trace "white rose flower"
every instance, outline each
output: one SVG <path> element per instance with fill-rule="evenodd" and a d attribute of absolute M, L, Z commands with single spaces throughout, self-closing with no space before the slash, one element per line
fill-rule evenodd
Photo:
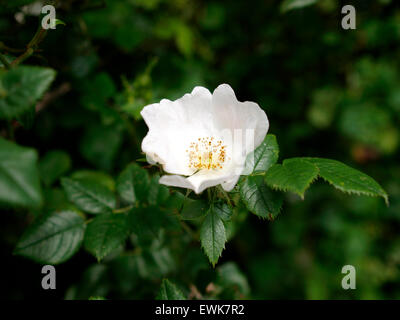
<path fill-rule="evenodd" d="M 162 165 L 164 171 L 169 174 L 161 177 L 159 183 L 167 185 L 192 189 L 198 194 L 207 188 L 221 184 L 224 190 L 229 191 L 235 186 L 241 174 L 245 174 L 244 167 L 246 156 L 262 143 L 267 133 L 269 126 L 268 118 L 263 110 L 255 102 L 238 102 L 232 88 L 225 83 L 216 88 L 212 94 L 205 87 L 195 87 L 192 92 L 174 101 L 164 99 L 159 103 L 152 104 L 143 108 L 141 114 L 149 129 L 147 134 L 142 143 L 142 150 L 146 155 L 148 162 L 153 164 L 158 163 Z"/>

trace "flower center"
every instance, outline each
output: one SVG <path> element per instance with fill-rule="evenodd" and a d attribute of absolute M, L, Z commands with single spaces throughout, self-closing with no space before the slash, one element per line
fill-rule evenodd
<path fill-rule="evenodd" d="M 186 151 L 189 157 L 189 168 L 198 169 L 196 170 L 205 169 L 221 169 L 225 161 L 226 153 L 226 146 L 222 146 L 222 140 L 214 141 L 214 137 L 204 137 L 199 139 L 195 142 L 191 142 L 188 149 Z"/>

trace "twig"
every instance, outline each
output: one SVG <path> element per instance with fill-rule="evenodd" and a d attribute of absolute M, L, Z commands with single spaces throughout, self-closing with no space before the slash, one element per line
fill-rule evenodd
<path fill-rule="evenodd" d="M 49 105 L 50 103 L 71 90 L 71 84 L 67 82 L 63 82 L 59 87 L 52 91 L 45 94 L 42 100 L 38 102 L 35 108 L 36 113 L 40 112 L 41 111 Z"/>
<path fill-rule="evenodd" d="M 5 57 L 0 53 L 0 60 L 3 64 L 6 69 L 10 69 L 11 66 L 10 65 Z"/>
<path fill-rule="evenodd" d="M 20 49 L 12 48 L 7 46 L 2 42 L 0 40 L 0 50 L 2 50 L 13 53 L 19 53 L 25 51 L 24 49 Z"/>
<path fill-rule="evenodd" d="M 13 61 L 12 60 L 11 66 L 15 66 L 19 64 L 24 61 L 34 53 L 34 49 L 32 48 L 28 48 L 23 54 L 18 57 Z"/>

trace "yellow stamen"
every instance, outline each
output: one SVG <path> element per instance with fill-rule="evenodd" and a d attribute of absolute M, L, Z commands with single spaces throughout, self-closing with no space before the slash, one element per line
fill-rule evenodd
<path fill-rule="evenodd" d="M 212 169 L 222 169 L 223 165 L 225 161 L 226 153 L 226 146 L 223 146 L 221 139 L 214 143 L 214 137 L 204 137 L 202 138 L 198 138 L 196 142 L 190 143 L 189 148 L 185 151 L 188 153 L 189 161 L 189 168 L 198 169 L 196 170 L 205 169 L 209 170 Z"/>

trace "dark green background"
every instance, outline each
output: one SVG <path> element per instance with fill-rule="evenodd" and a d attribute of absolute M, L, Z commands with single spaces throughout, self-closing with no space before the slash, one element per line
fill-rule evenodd
<path fill-rule="evenodd" d="M 73 160 L 69 173 L 82 168 L 101 170 L 115 176 L 130 162 L 141 157 L 139 145 L 147 130 L 138 113 L 144 105 L 166 98 L 175 99 L 190 91 L 199 84 L 212 90 L 221 83 L 230 83 L 240 101 L 254 100 L 266 111 L 270 122 L 270 133 L 277 135 L 281 159 L 296 156 L 317 156 L 340 160 L 374 177 L 389 193 L 390 206 L 386 207 L 382 199 L 345 195 L 318 181 L 306 193 L 304 202 L 294 194 L 287 193 L 282 214 L 273 222 L 262 221 L 250 214 L 227 245 L 218 266 L 230 261 L 235 262 L 249 282 L 250 290 L 245 295 L 225 290 L 217 298 L 288 299 L 400 299 L 400 167 L 399 163 L 400 85 L 400 11 L 395 0 L 346 1 L 324 0 L 300 9 L 281 13 L 281 1 L 120 0 L 106 1 L 60 1 L 56 16 L 67 24 L 49 32 L 41 46 L 43 51 L 27 60 L 25 64 L 50 66 L 59 72 L 50 92 L 66 84 L 69 90 L 54 99 L 38 114 L 31 130 L 20 127 L 14 133 L 19 144 L 36 148 L 42 157 L 49 150 L 65 150 Z M 164 270 L 150 270 L 157 279 L 145 279 L 129 268 L 129 261 L 115 260 L 97 265 L 95 259 L 82 250 L 68 262 L 57 267 L 57 291 L 46 292 L 40 288 L 41 266 L 11 254 L 16 242 L 34 215 L 23 210 L 2 210 L 0 225 L 0 259 L 3 270 L 1 277 L 1 297 L 10 299 L 45 298 L 87 298 L 98 295 L 114 298 L 153 298 L 163 276 L 168 276 L 186 289 L 193 282 L 203 294 L 208 283 L 215 281 L 218 272 L 209 268 L 198 243 L 192 244 L 192 262 L 176 260 L 180 270 L 164 265 Z M 38 17 L 26 15 L 23 25 L 14 20 L 17 9 L 0 13 L 0 40 L 12 47 L 24 47 L 35 33 Z M 341 287 L 341 267 L 347 264 L 355 265 L 357 272 L 357 289 L 345 291 Z M 341 6 L 352 3 L 357 11 L 357 30 L 341 29 Z M 77 286 L 79 294 L 74 296 L 68 288 Z"/>

